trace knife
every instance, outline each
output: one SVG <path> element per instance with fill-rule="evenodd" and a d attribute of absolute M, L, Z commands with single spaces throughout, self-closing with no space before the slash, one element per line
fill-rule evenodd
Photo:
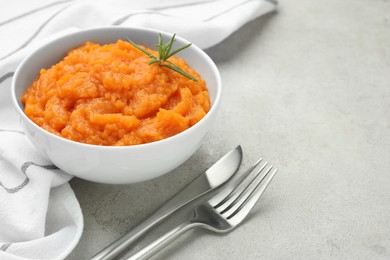
<path fill-rule="evenodd" d="M 176 211 L 203 195 L 209 192 L 229 180 L 238 169 L 241 163 L 242 157 L 242 151 L 241 146 L 237 146 L 221 158 L 217 162 L 179 192 L 171 199 L 147 219 L 130 231 L 95 255 L 89 260 L 112 260 L 123 252 L 139 238 L 154 226 L 162 221 Z"/>

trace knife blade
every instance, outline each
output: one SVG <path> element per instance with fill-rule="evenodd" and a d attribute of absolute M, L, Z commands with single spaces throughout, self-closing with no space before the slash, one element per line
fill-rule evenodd
<path fill-rule="evenodd" d="M 176 194 L 165 204 L 148 218 L 140 224 L 120 238 L 108 246 L 91 258 L 91 260 L 109 260 L 113 259 L 122 253 L 139 238 L 154 226 L 161 222 L 176 211 L 198 198 L 218 187 L 231 178 L 238 169 L 241 163 L 242 157 L 242 151 L 241 146 L 238 146 L 226 154 L 213 165 L 189 184 Z"/>

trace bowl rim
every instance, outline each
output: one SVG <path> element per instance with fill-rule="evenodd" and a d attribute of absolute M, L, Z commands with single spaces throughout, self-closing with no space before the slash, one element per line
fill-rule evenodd
<path fill-rule="evenodd" d="M 204 117 L 194 125 L 187 129 L 177 134 L 164 139 L 148 143 L 123 146 L 108 146 L 83 143 L 68 139 L 54 134 L 39 126 L 28 117 L 20 105 L 16 93 L 16 83 L 23 67 L 36 52 L 65 38 L 71 38 L 76 35 L 107 30 L 132 30 L 134 31 L 160 34 L 171 37 L 174 34 L 166 31 L 149 28 L 135 27 L 125 26 L 127 27 L 115 26 L 105 26 L 103 27 L 98 27 L 86 29 L 82 29 L 64 34 L 54 38 L 36 47 L 25 56 L 16 69 L 11 84 L 11 90 L 12 102 L 17 111 L 22 118 L 44 134 L 61 142 L 83 147 L 84 148 L 92 148 L 102 150 L 127 150 L 152 148 L 155 146 L 173 142 L 178 139 L 184 138 L 204 125 L 216 112 L 221 100 L 222 92 L 222 80 L 218 68 L 213 60 L 201 49 L 196 45 L 192 43 L 191 48 L 195 48 L 195 52 L 201 55 L 204 60 L 209 64 L 216 78 L 216 93 L 214 101 L 211 100 L 211 107 Z M 186 43 L 190 43 L 189 41 L 177 34 L 174 38 Z M 206 87 L 208 87 L 206 81 Z"/>

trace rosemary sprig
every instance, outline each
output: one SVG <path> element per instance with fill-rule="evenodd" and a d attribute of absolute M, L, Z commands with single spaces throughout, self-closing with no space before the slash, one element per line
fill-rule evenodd
<path fill-rule="evenodd" d="M 171 52 L 172 46 L 175 40 L 175 38 L 176 34 L 174 34 L 170 41 L 167 43 L 163 43 L 161 34 L 159 32 L 158 37 L 158 44 L 154 45 L 159 48 L 158 49 L 158 57 L 157 57 L 145 49 L 135 43 L 129 39 L 127 39 L 129 42 L 131 44 L 136 48 L 146 54 L 151 59 L 148 64 L 150 65 L 156 63 L 157 63 L 161 66 L 163 66 L 175 71 L 180 74 L 194 81 L 198 81 L 197 79 L 184 71 L 178 66 L 172 62 L 168 60 L 171 57 L 177 53 L 191 46 L 191 43 L 183 46 Z"/>

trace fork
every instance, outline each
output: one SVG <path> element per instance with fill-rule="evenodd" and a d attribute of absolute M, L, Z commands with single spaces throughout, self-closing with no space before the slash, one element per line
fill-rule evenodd
<path fill-rule="evenodd" d="M 185 232 L 194 228 L 202 228 L 221 233 L 231 231 L 241 223 L 249 213 L 263 193 L 278 170 L 267 164 L 269 163 L 261 163 L 263 159 L 260 159 L 243 174 L 239 178 L 235 180 L 224 189 L 206 202 L 197 206 L 193 210 L 193 215 L 190 219 L 179 225 L 133 255 L 128 258 L 128 260 L 148 259 L 149 258 Z"/>

